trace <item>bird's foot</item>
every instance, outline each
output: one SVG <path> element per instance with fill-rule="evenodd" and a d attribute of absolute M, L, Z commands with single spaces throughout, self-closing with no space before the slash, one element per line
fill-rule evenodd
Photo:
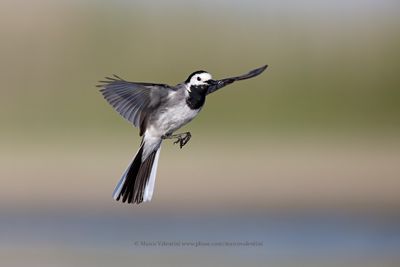
<path fill-rule="evenodd" d="M 180 147 L 181 148 L 187 144 L 191 138 L 191 134 L 190 132 L 186 132 L 184 133 L 183 133 L 172 135 L 163 136 L 163 139 L 178 139 L 173 143 L 175 144 L 179 143 Z"/>
<path fill-rule="evenodd" d="M 191 134 L 190 132 L 186 132 L 186 133 L 181 134 L 177 136 L 177 140 L 173 143 L 175 144 L 179 143 L 180 147 L 181 148 L 187 144 L 191 138 Z"/>

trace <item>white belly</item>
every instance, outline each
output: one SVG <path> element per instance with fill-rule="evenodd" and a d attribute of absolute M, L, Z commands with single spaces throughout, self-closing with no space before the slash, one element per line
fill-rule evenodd
<path fill-rule="evenodd" d="M 187 106 L 186 102 L 184 102 L 178 106 L 176 106 L 172 109 L 169 109 L 164 113 L 160 116 L 160 125 L 164 132 L 164 134 L 171 133 L 172 133 L 183 126 L 189 122 L 199 113 L 200 109 L 196 110 L 191 109 Z"/>
<path fill-rule="evenodd" d="M 196 110 L 190 109 L 184 100 L 180 104 L 173 107 L 168 108 L 162 112 L 155 122 L 151 125 L 147 131 L 153 136 L 160 136 L 164 135 L 171 134 L 192 120 L 199 112 L 201 108 Z"/>

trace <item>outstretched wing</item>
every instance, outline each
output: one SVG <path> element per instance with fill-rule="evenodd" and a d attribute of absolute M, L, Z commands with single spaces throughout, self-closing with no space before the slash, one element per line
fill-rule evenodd
<path fill-rule="evenodd" d="M 100 81 L 101 84 L 96 86 L 101 88 L 100 91 L 109 104 L 126 119 L 135 125 L 134 126 L 140 128 L 140 135 L 142 135 L 145 129 L 146 119 L 151 112 L 159 106 L 162 100 L 168 96 L 168 91 L 174 89 L 169 86 L 164 84 L 143 83 L 129 82 L 115 75 L 111 78 L 107 76 L 105 81 Z"/>
<path fill-rule="evenodd" d="M 216 84 L 208 87 L 207 94 L 209 94 L 216 91 L 221 88 L 232 83 L 236 81 L 241 80 L 252 78 L 259 75 L 260 74 L 269 66 L 267 65 L 265 65 L 261 67 L 250 71 L 250 72 L 247 73 L 239 76 L 227 78 L 220 80 L 218 80 Z"/>

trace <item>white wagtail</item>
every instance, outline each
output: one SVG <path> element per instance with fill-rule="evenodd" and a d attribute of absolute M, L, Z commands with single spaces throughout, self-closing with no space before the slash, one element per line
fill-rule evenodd
<path fill-rule="evenodd" d="M 175 143 L 179 143 L 181 148 L 192 138 L 190 132 L 172 134 L 177 130 L 192 120 L 199 113 L 203 106 L 207 95 L 227 85 L 239 80 L 249 79 L 258 75 L 266 69 L 267 65 L 255 69 L 246 74 L 220 80 L 213 80 L 211 74 L 205 71 L 197 71 L 192 73 L 185 82 L 172 86 L 161 84 L 138 82 L 129 82 L 115 75 L 112 78 L 108 77 L 98 86 L 105 99 L 126 119 L 140 129 L 140 136 L 143 136 L 140 147 L 132 162 L 128 167 L 116 187 L 113 194 L 113 199 L 129 203 L 139 203 L 151 200 L 153 193 L 161 144 L 163 139 L 177 139 Z"/>

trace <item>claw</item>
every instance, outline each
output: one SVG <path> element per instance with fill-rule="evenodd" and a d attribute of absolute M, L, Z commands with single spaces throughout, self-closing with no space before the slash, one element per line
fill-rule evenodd
<path fill-rule="evenodd" d="M 180 147 L 181 148 L 186 145 L 191 138 L 191 133 L 189 132 L 185 132 L 187 133 L 183 133 L 174 135 L 166 135 L 161 137 L 164 139 L 169 139 L 176 138 L 176 141 L 172 143 L 175 144 L 179 143 Z"/>
<path fill-rule="evenodd" d="M 181 140 L 181 138 L 179 136 L 176 141 L 172 143 L 175 144 L 176 144 L 180 142 Z"/>
<path fill-rule="evenodd" d="M 182 138 L 181 143 L 181 148 L 188 143 L 191 138 L 191 134 L 189 132 L 184 136 L 186 137 Z"/>

